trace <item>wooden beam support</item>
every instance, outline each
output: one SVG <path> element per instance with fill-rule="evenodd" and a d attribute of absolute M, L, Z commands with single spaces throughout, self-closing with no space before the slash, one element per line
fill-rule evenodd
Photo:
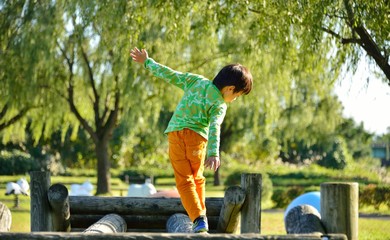
<path fill-rule="evenodd" d="M 245 200 L 245 191 L 241 187 L 237 186 L 230 186 L 225 192 L 224 201 L 219 218 L 217 229 L 217 232 L 222 233 L 233 233 L 236 231 L 239 221 L 240 214 L 241 208 Z"/>
<path fill-rule="evenodd" d="M 245 190 L 245 194 L 246 194 L 244 203 L 241 210 L 241 233 L 261 233 L 261 198 L 262 174 L 251 174 L 243 173 L 241 176 L 241 187 Z"/>
<path fill-rule="evenodd" d="M 70 232 L 71 228 L 70 221 L 70 214 L 69 197 L 67 188 L 61 184 L 54 184 L 49 188 L 48 193 L 48 199 L 52 210 L 51 214 L 53 222 L 53 231 Z"/>
<path fill-rule="evenodd" d="M 31 207 L 30 213 L 31 219 L 30 218 L 31 224 L 31 232 L 46 231 L 51 231 L 53 230 L 49 204 L 47 194 L 49 188 L 51 184 L 50 177 L 50 172 L 34 171 L 30 173 L 30 177 Z"/>
<path fill-rule="evenodd" d="M 339 233 L 346 234 L 349 240 L 358 240 L 358 220 L 359 216 L 358 209 L 358 193 L 359 195 L 358 183 L 329 182 L 320 184 L 321 192 L 321 218 L 327 232 L 330 233 Z"/>

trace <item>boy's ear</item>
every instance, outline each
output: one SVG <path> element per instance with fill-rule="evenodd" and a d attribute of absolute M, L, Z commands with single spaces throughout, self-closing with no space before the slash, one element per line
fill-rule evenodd
<path fill-rule="evenodd" d="M 228 89 L 233 92 L 234 92 L 235 88 L 235 86 L 229 86 Z"/>

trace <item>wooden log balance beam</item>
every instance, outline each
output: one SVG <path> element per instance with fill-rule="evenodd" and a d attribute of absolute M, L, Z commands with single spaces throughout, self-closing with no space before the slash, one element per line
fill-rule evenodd
<path fill-rule="evenodd" d="M 279 235 L 275 235 L 263 236 L 256 233 L 235 235 L 236 234 L 207 234 L 185 233 L 143 233 L 139 232 L 135 233 L 121 233 L 89 234 L 78 233 L 46 232 L 16 233 L 12 233 L 8 232 L 4 233 L 0 233 L 0 239 L 5 240 L 16 240 L 14 239 L 23 240 L 65 240 L 126 240 L 130 239 L 145 240 L 189 240 L 193 239 L 200 240 L 206 239 L 221 240 L 229 239 L 246 240 L 321 240 L 325 239 L 330 240 L 348 240 L 344 234 L 329 234 L 325 235 L 311 234 L 301 234 Z"/>
<path fill-rule="evenodd" d="M 174 198 L 170 199 L 162 198 L 108 197 L 78 196 L 69 196 L 66 187 L 59 184 L 55 184 L 47 191 L 43 189 L 38 193 L 39 200 L 35 199 L 31 201 L 44 203 L 49 199 L 49 209 L 43 207 L 38 216 L 33 211 L 30 219 L 37 219 L 39 223 L 42 216 L 53 221 L 48 225 L 51 229 L 45 230 L 41 228 L 31 231 L 69 231 L 71 225 L 71 231 L 82 231 L 108 214 L 113 213 L 121 215 L 126 222 L 129 231 L 165 232 L 168 218 L 174 214 L 179 213 L 186 214 L 185 210 L 182 205 L 180 199 Z M 261 179 L 261 175 L 257 174 L 243 174 L 243 185 L 247 190 L 235 186 L 228 188 L 224 198 L 206 198 L 206 204 L 207 212 L 210 228 L 210 232 L 225 232 L 230 233 L 234 232 L 237 226 L 240 211 L 245 202 L 245 198 L 248 193 L 258 199 L 261 192 L 255 192 L 259 189 L 258 185 L 262 183 L 257 179 Z M 247 206 L 252 205 L 246 208 L 247 216 L 251 217 L 254 214 L 260 217 L 260 202 L 257 200 L 253 201 L 248 201 Z M 37 177 L 36 182 L 42 181 L 50 184 L 50 176 L 42 172 L 32 173 L 32 178 Z M 259 232 L 259 218 L 251 222 L 252 228 L 249 232 Z M 42 196 L 46 191 L 48 196 L 45 200 Z M 253 181 L 256 186 L 252 186 Z"/>
<path fill-rule="evenodd" d="M 91 225 L 107 214 L 114 213 L 121 215 L 126 222 L 128 227 L 128 231 L 149 231 L 154 232 L 159 231 L 166 232 L 166 223 L 171 216 L 177 213 L 187 214 L 181 203 L 180 199 L 176 198 L 149 198 L 127 197 L 92 197 L 70 196 L 69 200 L 70 204 L 71 221 L 72 231 L 79 231 L 84 229 Z M 216 229 L 223 202 L 223 198 L 206 198 L 206 204 L 210 228 Z"/>

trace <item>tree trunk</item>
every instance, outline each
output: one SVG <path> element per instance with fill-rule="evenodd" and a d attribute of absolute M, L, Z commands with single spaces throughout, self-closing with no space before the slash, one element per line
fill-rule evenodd
<path fill-rule="evenodd" d="M 214 176 L 214 186 L 220 186 L 220 179 L 219 168 L 215 171 Z"/>
<path fill-rule="evenodd" d="M 97 163 L 97 190 L 96 195 L 109 193 L 111 191 L 110 186 L 110 164 L 108 150 L 108 140 L 99 140 L 96 144 L 95 153 L 96 151 Z"/>

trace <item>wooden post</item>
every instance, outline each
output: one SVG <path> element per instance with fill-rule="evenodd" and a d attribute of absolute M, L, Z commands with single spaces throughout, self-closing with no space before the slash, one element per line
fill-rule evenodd
<path fill-rule="evenodd" d="M 222 206 L 217 227 L 217 232 L 222 233 L 234 233 L 237 228 L 239 220 L 240 211 L 245 199 L 245 191 L 241 187 L 237 186 L 231 186 L 225 191 L 224 202 Z"/>
<path fill-rule="evenodd" d="M 116 214 L 108 214 L 101 219 L 97 222 L 86 229 L 83 233 L 109 233 L 126 232 L 127 230 L 127 226 L 125 220 L 120 216 Z"/>
<path fill-rule="evenodd" d="M 260 233 L 261 227 L 261 198 L 262 174 L 251 174 L 243 173 L 241 176 L 241 187 L 245 190 L 246 196 L 241 211 L 241 233 Z"/>
<path fill-rule="evenodd" d="M 0 201 L 0 232 L 9 232 L 11 227 L 12 221 L 12 216 L 10 211 L 8 207 L 2 203 Z"/>
<path fill-rule="evenodd" d="M 299 205 L 289 210 L 284 220 L 285 224 L 285 227 L 287 234 L 302 234 L 317 233 L 323 236 L 326 232 L 322 224 L 320 214 L 317 209 L 310 205 Z"/>
<path fill-rule="evenodd" d="M 54 184 L 49 188 L 48 193 L 48 200 L 50 204 L 52 210 L 51 215 L 53 222 L 53 231 L 70 232 L 71 227 L 70 224 L 70 212 L 68 192 L 67 188 L 61 184 Z"/>
<path fill-rule="evenodd" d="M 48 172 L 34 171 L 30 173 L 31 185 L 30 189 L 31 195 L 31 229 L 32 232 L 41 231 L 53 231 L 52 224 L 50 213 L 50 209 L 47 194 L 50 184 L 50 173 Z"/>
<path fill-rule="evenodd" d="M 349 240 L 358 240 L 358 216 L 358 183 L 340 183 L 337 182 L 333 183 L 321 183 L 321 213 L 322 221 L 328 233 L 341 233 L 345 234 Z"/>
<path fill-rule="evenodd" d="M 188 216 L 182 213 L 178 213 L 173 215 L 167 220 L 166 227 L 168 233 L 192 233 L 192 227 L 193 223 L 191 221 Z"/>

